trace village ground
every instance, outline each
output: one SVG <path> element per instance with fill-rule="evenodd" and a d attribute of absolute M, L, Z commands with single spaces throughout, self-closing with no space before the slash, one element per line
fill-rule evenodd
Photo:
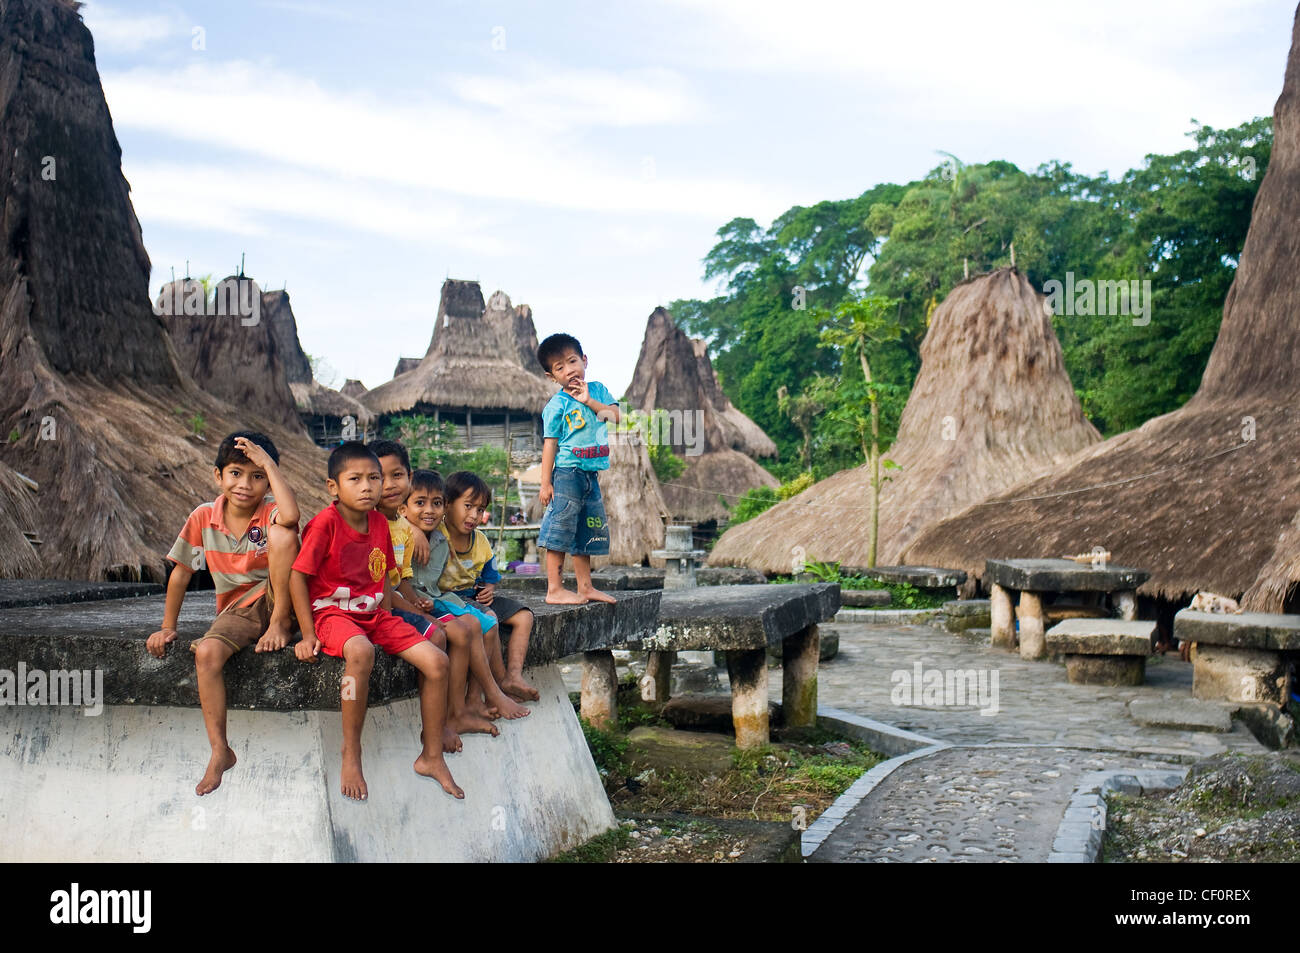
<path fill-rule="evenodd" d="M 809 859 L 813 861 L 1046 861 L 1073 791 L 1084 774 L 1102 770 L 1183 768 L 1200 759 L 1228 752 L 1262 755 L 1268 750 L 1239 722 L 1227 733 L 1147 726 L 1129 717 L 1129 702 L 1149 699 L 1171 708 L 1191 696 L 1192 666 L 1172 654 L 1149 659 L 1145 685 L 1119 688 L 1068 684 L 1062 663 L 1026 660 L 988 645 L 983 639 L 953 634 L 938 626 L 835 623 L 840 653 L 819 670 L 819 704 L 901 728 L 950 746 L 897 768 L 854 807 Z M 935 707 L 895 703 L 902 672 L 910 681 L 918 662 L 924 670 L 972 670 L 997 676 L 997 711 L 982 715 L 978 705 Z M 582 672 L 578 659 L 562 662 L 566 685 L 576 692 Z M 771 700 L 781 700 L 781 672 L 778 666 L 769 671 Z M 719 691 L 727 691 L 726 670 L 717 670 Z"/>

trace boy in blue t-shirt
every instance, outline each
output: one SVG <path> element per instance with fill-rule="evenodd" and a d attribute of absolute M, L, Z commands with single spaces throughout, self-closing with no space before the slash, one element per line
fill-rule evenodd
<path fill-rule="evenodd" d="M 539 533 L 538 546 L 545 548 L 548 586 L 545 602 L 556 604 L 580 604 L 592 600 L 614 603 L 615 598 L 594 588 L 591 578 L 591 556 L 609 553 L 609 529 L 596 473 L 609 468 L 609 450 L 606 421 L 619 422 L 619 411 L 610 392 L 600 382 L 585 380 L 588 360 L 576 338 L 566 334 L 555 334 L 542 341 L 537 356 L 546 375 L 562 387 L 543 408 L 543 437 L 542 482 L 538 501 L 547 507 Z M 565 553 L 572 554 L 577 584 L 577 593 L 563 589 L 563 566 Z"/>

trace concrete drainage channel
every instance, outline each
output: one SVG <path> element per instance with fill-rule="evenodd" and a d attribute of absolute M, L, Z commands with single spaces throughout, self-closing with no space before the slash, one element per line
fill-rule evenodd
<path fill-rule="evenodd" d="M 1187 775 L 1187 768 L 1138 771 L 1124 769 L 1093 772 L 1083 777 L 1074 792 L 1057 831 L 1047 863 L 1099 863 L 1106 829 L 1107 811 L 1106 795 L 1113 793 L 1136 795 L 1166 793 L 1178 787 Z"/>

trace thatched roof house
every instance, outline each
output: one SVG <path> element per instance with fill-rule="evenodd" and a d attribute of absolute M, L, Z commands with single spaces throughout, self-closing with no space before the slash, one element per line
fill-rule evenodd
<path fill-rule="evenodd" d="M 651 565 L 651 552 L 663 548 L 665 523 L 669 513 L 643 439 L 637 431 L 610 433 L 610 468 L 600 475 L 600 486 L 610 524 L 610 553 L 608 557 L 599 557 L 592 562 L 597 565 Z"/>
<path fill-rule="evenodd" d="M 404 357 L 399 357 L 398 361 L 394 368 L 393 377 L 398 377 L 413 370 L 419 366 L 421 362 L 422 358 Z"/>
<path fill-rule="evenodd" d="M 877 565 L 897 564 L 906 545 L 925 527 L 1034 473 L 1044 472 L 1081 449 L 1101 440 L 1095 428 L 1086 420 L 1063 365 L 1063 355 L 1043 299 L 1017 270 L 1004 268 L 959 284 L 935 311 L 921 350 L 922 364 L 900 422 L 898 438 L 886 456 L 900 467 L 882 487 Z M 838 473 L 722 535 L 709 558 L 714 565 L 744 565 L 770 572 L 789 572 L 793 546 L 802 547 L 808 559 L 866 566 L 869 546 L 869 467 L 865 465 Z"/>
<path fill-rule="evenodd" d="M 286 368 L 289 385 L 299 416 L 314 441 L 320 446 L 331 447 L 343 439 L 366 439 L 374 426 L 374 414 L 354 395 L 327 387 L 315 380 L 309 359 L 301 346 L 296 320 L 288 294 L 283 290 L 262 293 L 262 319 L 267 325 Z M 359 380 L 347 382 L 361 387 Z"/>
<path fill-rule="evenodd" d="M 346 379 L 344 386 L 339 391 L 344 395 L 358 400 L 368 391 L 365 386 L 359 379 Z"/>
<path fill-rule="evenodd" d="M 1181 408 L 1095 446 L 1048 475 L 1019 485 L 921 533 L 906 553 L 909 561 L 930 562 L 982 575 L 984 558 L 1058 556 L 1104 546 L 1117 563 L 1149 569 L 1153 575 L 1140 592 L 1180 601 L 1202 588 L 1244 599 L 1245 608 L 1261 611 L 1296 611 L 1300 565 L 1300 415 L 1295 410 L 1300 401 L 1300 326 L 1294 315 L 1300 303 L 1300 244 L 1293 224 L 1300 219 L 1300 15 L 1294 29 L 1283 91 L 1275 106 L 1273 154 L 1255 200 L 1251 224 L 1226 303 L 1220 331 L 1197 393 Z"/>
<path fill-rule="evenodd" d="M 634 375 L 625 397 L 632 407 L 647 412 L 658 408 L 667 412 L 670 428 L 666 438 L 687 463 L 685 472 L 662 490 L 672 517 L 698 523 L 724 519 L 728 512 L 720 497 L 732 500 L 754 486 L 776 486 L 779 482 L 755 461 L 755 457 L 774 457 L 778 451 L 773 441 L 752 421 L 731 404 L 719 386 L 703 341 L 694 341 L 676 326 L 668 311 L 659 306 L 650 315 Z"/>
<path fill-rule="evenodd" d="M 0 463 L 0 578 L 29 578 L 41 575 L 41 563 L 37 547 L 40 541 L 37 529 L 40 523 L 40 515 L 37 509 L 34 489 L 21 475 Z"/>
<path fill-rule="evenodd" d="M 0 5 L 0 175 L 4 190 L 0 211 L 0 432 L 19 436 L 0 445 L 0 462 L 37 482 L 36 517 L 10 494 L 0 494 L 0 509 L 24 531 L 39 533 L 40 574 L 67 578 L 164 578 L 166 552 L 193 506 L 215 496 L 211 475 L 216 437 L 243 427 L 263 430 L 278 443 L 285 473 L 296 489 L 305 517 L 324 505 L 324 455 L 296 426 L 288 430 L 279 408 L 235 407 L 199 389 L 178 366 L 176 348 L 149 300 L 149 263 L 120 166 L 120 152 L 94 62 L 92 38 L 72 6 L 47 0 L 5 0 Z"/>
<path fill-rule="evenodd" d="M 362 401 L 380 417 L 416 412 L 454 423 L 467 447 L 508 445 L 516 451 L 541 450 L 540 413 L 556 386 L 545 381 L 538 372 L 522 364 L 520 341 L 537 342 L 530 311 L 521 316 L 503 294 L 504 305 L 488 315 L 478 282 L 447 279 L 443 285 L 438 315 L 428 351 L 418 366 L 367 392 Z"/>

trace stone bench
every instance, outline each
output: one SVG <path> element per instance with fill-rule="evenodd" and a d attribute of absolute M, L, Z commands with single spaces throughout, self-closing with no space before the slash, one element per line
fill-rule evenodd
<path fill-rule="evenodd" d="M 896 566 L 856 567 L 840 566 L 841 575 L 851 575 L 862 576 L 893 584 L 909 584 L 921 590 L 939 590 L 959 587 L 966 581 L 967 575 L 965 571 L 922 566 Z"/>
<path fill-rule="evenodd" d="M 573 653 L 642 642 L 657 630 L 659 592 L 619 592 L 617 603 L 551 607 L 525 596 L 536 615 L 526 673 L 542 696 L 525 719 L 497 722 L 501 737 L 467 733 L 462 751 L 447 758 L 467 798 L 457 802 L 412 770 L 421 726 L 414 670 L 399 659 L 376 653 L 363 740 L 370 798 L 361 804 L 344 798 L 339 789 L 341 660 L 323 656 L 315 664 L 297 661 L 291 646 L 274 653 L 240 652 L 225 666 L 230 740 L 240 759 L 215 792 L 199 799 L 193 792 L 209 753 L 187 644 L 205 631 L 216 609 L 212 591 L 188 593 L 178 625 L 178 637 L 162 660 L 147 654 L 145 640 L 162 618 L 162 596 L 0 610 L 0 678 L 45 671 L 52 691 L 56 673 L 94 673 L 100 704 L 5 705 L 5 732 L 0 737 L 1 844 L 7 861 L 255 861 L 535 861 L 580 844 L 616 824 L 555 660 Z"/>
<path fill-rule="evenodd" d="M 770 739 L 766 658 L 769 646 L 782 645 L 783 673 L 783 703 L 786 726 L 813 726 L 816 722 L 816 680 L 820 647 L 817 624 L 833 619 L 840 605 L 838 584 L 804 584 L 716 586 L 664 591 L 660 600 L 658 628 L 638 646 L 651 653 L 645 678 L 650 681 L 650 695 L 656 702 L 668 702 L 671 667 L 676 651 L 725 651 L 732 694 L 732 711 L 737 747 L 748 748 L 767 744 Z M 617 715 L 615 659 L 607 649 L 585 653 L 582 683 L 582 713 L 591 723 L 606 723 Z"/>
<path fill-rule="evenodd" d="M 1282 708 L 1287 704 L 1289 693 L 1289 653 L 1300 653 L 1300 615 L 1245 612 L 1238 614 L 1221 614 L 1184 609 L 1175 614 L 1174 637 L 1196 644 L 1193 674 L 1193 694 L 1197 699 L 1246 703 L 1261 703 Z"/>
<path fill-rule="evenodd" d="M 1068 681 L 1072 683 L 1117 686 L 1143 684 L 1146 658 L 1150 655 L 1156 627 L 1154 621 L 1136 621 L 1076 618 L 1062 621 L 1047 631 L 1045 640 L 1048 653 L 1064 655 Z"/>

